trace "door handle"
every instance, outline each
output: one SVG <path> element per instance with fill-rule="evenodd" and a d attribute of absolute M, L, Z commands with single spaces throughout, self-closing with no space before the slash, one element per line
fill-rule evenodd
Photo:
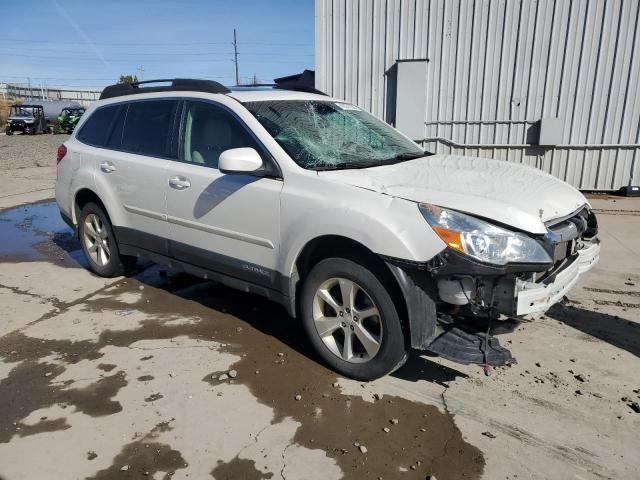
<path fill-rule="evenodd" d="M 100 170 L 105 173 L 111 173 L 115 171 L 116 169 L 114 165 L 112 163 L 108 162 L 104 162 L 99 165 L 100 166 Z"/>
<path fill-rule="evenodd" d="M 169 180 L 169 185 L 173 188 L 178 190 L 182 190 L 186 189 L 190 187 L 190 182 L 187 178 L 179 176 L 174 176 L 176 177 L 171 177 Z"/>

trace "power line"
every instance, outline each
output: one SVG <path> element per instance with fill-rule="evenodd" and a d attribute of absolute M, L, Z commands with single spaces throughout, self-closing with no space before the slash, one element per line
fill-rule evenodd
<path fill-rule="evenodd" d="M 3 56 L 22 57 L 36 59 L 52 59 L 63 60 L 86 61 L 95 61 L 102 62 L 103 59 L 86 57 L 64 56 L 45 56 L 24 54 L 0 53 L 0 57 Z M 117 63 L 130 62 L 135 62 L 135 58 L 128 59 L 116 58 L 105 58 L 104 61 Z M 201 62 L 225 62 L 227 59 L 205 59 Z M 146 59 L 145 62 L 159 62 L 166 63 L 168 60 L 160 59 Z M 188 59 L 187 62 L 194 62 L 199 61 L 194 59 Z M 179 59 L 172 59 L 173 62 L 180 61 Z"/>
<path fill-rule="evenodd" d="M 42 59 L 67 60 L 80 61 L 89 61 L 102 62 L 102 59 L 85 57 L 61 56 L 44 56 L 24 54 L 0 53 L 0 57 L 2 56 L 25 57 L 23 58 Z M 250 60 L 255 63 L 278 63 L 299 64 L 302 60 L 298 61 L 278 60 L 260 59 Z M 190 60 L 186 59 L 184 60 L 191 63 L 200 62 L 204 63 L 211 62 L 224 62 L 228 59 L 194 59 Z M 118 63 L 135 62 L 135 59 L 109 58 L 103 60 L 107 62 Z M 167 60 L 163 59 L 145 59 L 145 62 L 152 62 L 167 63 Z M 173 62 L 180 61 L 180 59 L 174 59 Z"/>
<path fill-rule="evenodd" d="M 104 80 L 108 81 L 109 80 L 113 80 L 113 77 L 97 77 L 87 78 L 65 77 L 54 77 L 46 76 L 42 77 L 36 76 L 31 76 L 31 78 L 39 80 L 78 80 L 87 81 Z M 1 78 L 11 78 L 24 79 L 28 77 L 24 75 L 4 75 L 3 73 Z"/>
<path fill-rule="evenodd" d="M 19 83 L 19 80 L 24 80 L 29 78 L 33 80 L 42 81 L 50 80 L 57 81 L 109 81 L 114 82 L 118 80 L 120 74 L 115 75 L 108 77 L 85 77 L 63 76 L 42 76 L 23 74 L 25 75 L 10 75 L 0 74 L 0 83 Z M 203 79 L 220 79 L 229 77 L 229 75 L 221 75 L 213 76 L 204 74 L 200 75 L 191 73 L 189 75 Z M 159 77 L 171 77 L 173 74 L 162 74 L 155 76 Z"/>
<path fill-rule="evenodd" d="M 221 55 L 225 56 L 234 55 L 234 52 L 155 52 L 128 52 L 130 51 L 121 53 L 111 52 L 112 54 L 116 54 L 119 56 L 142 56 L 146 55 L 159 56 L 184 56 Z M 314 54 L 287 53 L 269 52 L 260 52 L 251 51 L 247 52 L 243 52 L 243 55 L 274 56 L 288 56 L 313 57 Z M 27 50 L 27 52 L 16 52 L 16 54 L 27 55 L 32 51 L 39 52 L 47 51 L 56 52 L 60 52 L 60 49 L 30 49 L 23 47 L 6 47 L 0 46 L 0 49 L 6 49 L 10 52 L 14 52 L 17 50 Z M 85 51 L 71 52 L 68 51 L 64 53 L 75 54 L 88 54 L 96 56 L 94 52 Z M 10 55 L 11 53 L 0 52 L 0 55 Z M 76 57 L 80 58 L 84 57 Z"/>
<path fill-rule="evenodd" d="M 98 46 L 152 46 L 162 48 L 177 46 L 215 45 L 229 45 L 225 42 L 196 42 L 180 43 L 182 42 L 166 43 L 160 44 L 156 42 L 152 43 L 143 43 L 135 41 L 130 42 L 110 43 L 93 43 L 93 45 Z M 77 42 L 38 41 L 23 39 L 0 39 L 0 42 L 10 42 L 29 43 L 46 44 L 69 45 L 78 46 Z M 280 46 L 285 46 L 289 47 L 294 46 L 313 46 L 313 43 L 293 43 L 285 42 L 281 43 L 265 42 L 243 42 L 246 44 L 257 45 Z"/>

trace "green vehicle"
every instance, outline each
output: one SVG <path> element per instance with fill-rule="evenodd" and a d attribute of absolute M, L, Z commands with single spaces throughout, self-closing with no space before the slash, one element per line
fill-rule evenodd
<path fill-rule="evenodd" d="M 57 123 L 54 129 L 54 133 L 65 133 L 69 134 L 73 132 L 80 119 L 86 110 L 84 107 L 64 107 L 57 119 Z"/>

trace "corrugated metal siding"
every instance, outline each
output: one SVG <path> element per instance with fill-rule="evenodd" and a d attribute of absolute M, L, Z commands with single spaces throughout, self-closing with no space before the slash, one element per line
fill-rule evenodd
<path fill-rule="evenodd" d="M 636 185 L 640 182 L 640 1 L 634 0 L 316 0 L 316 84 L 319 89 L 357 104 L 382 118 L 391 119 L 394 93 L 388 73 L 398 59 L 428 59 L 426 84 L 427 102 L 423 142 L 432 151 L 491 157 L 534 165 L 582 189 L 612 190 L 628 184 L 632 176 Z M 542 117 L 560 117 L 563 124 L 563 144 L 549 150 L 526 145 L 527 128 Z"/>

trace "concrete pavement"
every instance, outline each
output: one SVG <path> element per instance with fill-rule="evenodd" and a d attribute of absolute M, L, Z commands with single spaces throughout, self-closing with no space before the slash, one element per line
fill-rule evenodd
<path fill-rule="evenodd" d="M 391 376 L 366 384 L 340 378 L 317 363 L 303 339 L 300 327 L 278 306 L 260 298 L 149 265 L 132 278 L 100 279 L 88 273 L 74 240 L 50 202 L 14 208 L 0 213 L 0 477 L 5 480 L 59 478 L 291 478 L 413 478 L 558 479 L 637 478 L 640 416 L 631 406 L 640 400 L 640 241 L 640 199 L 596 199 L 603 245 L 601 262 L 564 301 L 541 320 L 517 326 L 506 325 L 500 339 L 515 355 L 519 364 L 497 370 L 487 378 L 478 366 L 462 366 L 437 358 L 414 354 L 405 367 Z M 53 168 L 44 167 L 0 172 L 8 186 L 0 191 L 0 208 L 52 197 Z"/>

